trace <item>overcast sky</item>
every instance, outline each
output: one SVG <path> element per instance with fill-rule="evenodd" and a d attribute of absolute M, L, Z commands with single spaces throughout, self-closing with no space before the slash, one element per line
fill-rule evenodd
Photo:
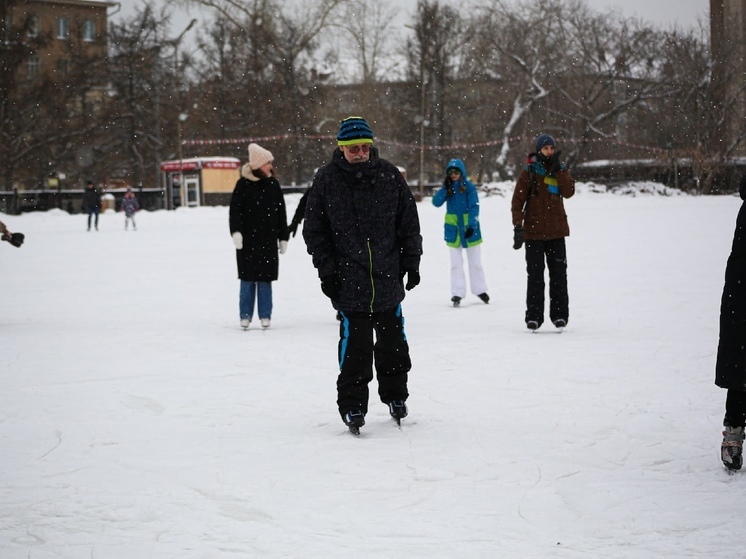
<path fill-rule="evenodd" d="M 621 11 L 622 15 L 629 17 L 638 17 L 642 19 L 664 27 L 676 25 L 686 28 L 696 25 L 699 18 L 706 19 L 709 14 L 709 0 L 587 0 L 588 6 L 597 11 L 603 12 L 612 9 Z M 417 4 L 417 0 L 389 0 L 389 4 L 400 7 L 399 21 L 403 23 L 411 20 Z M 120 15 L 133 15 L 135 5 L 143 5 L 146 0 L 121 0 L 122 8 Z M 179 14 L 174 23 L 176 29 L 182 29 L 197 12 Z M 453 5 L 457 4 L 461 6 L 468 6 L 468 2 L 447 2 Z M 289 5 L 306 0 L 285 0 Z M 152 4 L 152 0 L 147 1 Z"/>
<path fill-rule="evenodd" d="M 704 17 L 709 14 L 709 0 L 587 0 L 587 5 L 596 11 L 605 11 L 611 9 L 619 9 L 624 16 L 633 17 L 639 17 L 644 20 L 665 26 L 676 24 L 683 27 L 689 27 L 694 25 L 700 16 Z M 414 13 L 418 0 L 398 0 L 394 3 L 403 7 L 402 11 L 410 15 Z M 468 5 L 468 2 L 447 2 L 453 5 Z"/>

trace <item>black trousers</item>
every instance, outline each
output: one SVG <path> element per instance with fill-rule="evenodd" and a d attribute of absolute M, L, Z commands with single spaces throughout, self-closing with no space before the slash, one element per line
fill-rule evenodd
<path fill-rule="evenodd" d="M 727 389 L 726 406 L 726 411 L 723 424 L 731 427 L 742 427 L 746 426 L 746 392 L 734 389 Z"/>
<path fill-rule="evenodd" d="M 549 315 L 552 322 L 562 318 L 567 324 L 569 317 L 569 303 L 567 287 L 567 263 L 565 239 L 561 238 L 545 241 L 529 240 L 525 241 L 525 249 L 527 269 L 527 292 L 525 321 L 536 321 L 540 326 L 544 320 L 545 283 L 544 279 L 545 259 L 549 274 L 549 292 L 550 302 Z"/>
<path fill-rule="evenodd" d="M 411 368 L 409 349 L 404 330 L 404 321 L 400 306 L 390 310 L 374 313 L 356 313 L 343 311 L 340 323 L 340 338 L 338 350 L 340 373 L 337 380 L 338 404 L 339 412 L 343 416 L 352 409 L 359 409 L 367 414 L 369 393 L 368 384 L 373 378 L 373 369 L 374 361 L 378 383 L 378 391 L 381 401 L 387 404 L 393 400 L 406 400 L 409 394 L 407 389 L 408 373 Z"/>

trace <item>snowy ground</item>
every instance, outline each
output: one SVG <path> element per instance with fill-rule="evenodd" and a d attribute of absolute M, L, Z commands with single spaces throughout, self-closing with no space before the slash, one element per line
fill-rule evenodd
<path fill-rule="evenodd" d="M 234 254 L 224 207 L 138 213 L 138 232 L 124 232 L 122 214 L 103 214 L 99 232 L 85 232 L 85 217 L 56 211 L 0 218 L 28 238 L 22 248 L 0 245 L 0 387 L 0 556 L 4 559 L 93 558 L 97 559 L 246 557 L 479 559 L 510 558 L 730 558 L 743 555 L 746 538 L 736 526 L 746 511 L 743 475 L 727 476 L 717 458 L 725 393 L 713 385 L 719 299 L 740 198 L 601 194 L 582 184 L 577 195 L 566 203 L 572 234 L 568 241 L 571 318 L 564 335 L 545 324 L 536 335 L 523 325 L 525 278 L 523 252 L 513 251 L 508 196 L 482 197 L 483 251 L 492 302 L 486 306 L 470 295 L 458 310 L 449 306 L 448 252 L 442 240 L 443 211 L 426 200 L 419 205 L 425 248 L 421 283 L 403 304 L 413 363 L 409 417 L 398 431 L 384 405 L 373 403 L 360 439 L 350 436 L 335 409 L 337 323 L 298 235 L 281 258 L 271 329 L 240 331 Z M 286 196 L 290 216 L 301 195 Z"/>

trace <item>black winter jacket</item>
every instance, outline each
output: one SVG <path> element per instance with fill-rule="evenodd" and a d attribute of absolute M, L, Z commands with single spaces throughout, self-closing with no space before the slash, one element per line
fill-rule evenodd
<path fill-rule="evenodd" d="M 744 201 L 738 214 L 731 252 L 726 265 L 725 280 L 721 303 L 720 318 L 720 332 L 716 365 L 716 384 L 722 388 L 746 390 L 746 287 L 746 227 L 746 174 L 741 181 L 740 195 Z"/>
<path fill-rule="evenodd" d="M 267 177 L 256 180 L 250 180 L 244 176 L 237 181 L 231 199 L 229 213 L 229 221 L 230 233 L 241 232 L 243 239 L 243 248 L 236 251 L 239 280 L 248 281 L 270 282 L 278 279 L 278 240 L 287 240 L 289 236 L 286 219 L 286 208 L 280 184 L 275 178 Z"/>
<path fill-rule="evenodd" d="M 86 187 L 84 191 L 83 199 L 84 203 L 84 209 L 95 208 L 101 208 L 101 195 L 98 189 L 94 187 L 90 188 Z"/>
<path fill-rule="evenodd" d="M 306 209 L 303 236 L 320 278 L 336 274 L 341 281 L 341 292 L 338 300 L 332 301 L 335 309 L 356 312 L 379 312 L 395 308 L 404 299 L 403 274 L 409 271 L 418 271 L 422 249 L 422 240 L 416 204 L 407 183 L 394 165 L 379 157 L 377 149 L 372 147 L 369 162 L 350 164 L 337 147 L 330 162 L 319 169 L 314 178 Z"/>

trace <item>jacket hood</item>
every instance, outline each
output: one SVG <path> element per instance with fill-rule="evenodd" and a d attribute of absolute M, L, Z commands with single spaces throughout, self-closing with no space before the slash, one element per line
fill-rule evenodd
<path fill-rule="evenodd" d="M 248 179 L 250 181 L 255 182 L 261 179 L 254 174 L 248 162 L 242 166 L 241 172 L 241 176 Z"/>
<path fill-rule="evenodd" d="M 461 159 L 451 159 L 447 164 L 445 168 L 446 172 L 450 168 L 457 168 L 461 172 L 461 176 L 464 180 L 467 178 L 467 174 L 465 165 Z"/>

